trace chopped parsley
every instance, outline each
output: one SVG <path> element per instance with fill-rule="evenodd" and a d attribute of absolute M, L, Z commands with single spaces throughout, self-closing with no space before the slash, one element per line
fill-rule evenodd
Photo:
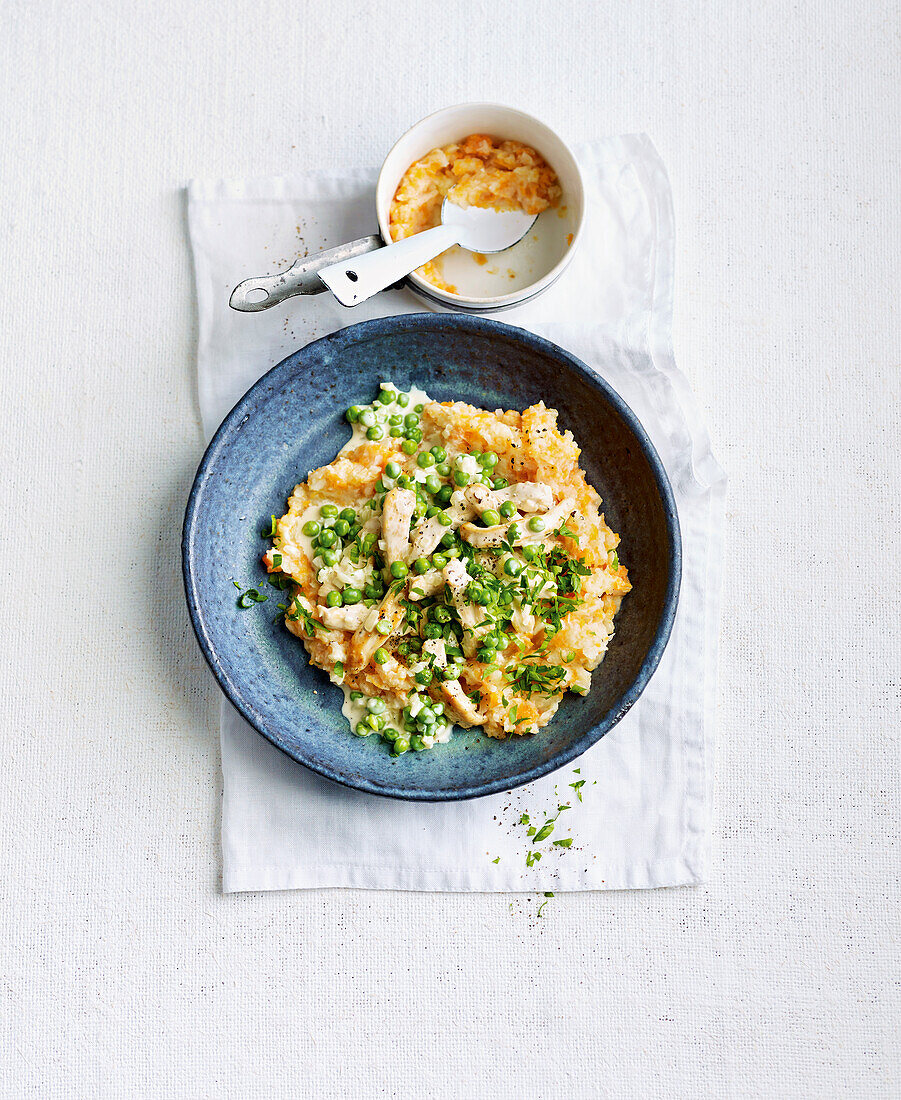
<path fill-rule="evenodd" d="M 312 637 L 316 630 L 321 629 L 322 625 L 313 617 L 312 612 L 306 610 L 301 603 L 299 596 L 295 596 L 293 604 L 293 611 L 285 616 L 288 620 L 301 622 L 304 633 Z"/>

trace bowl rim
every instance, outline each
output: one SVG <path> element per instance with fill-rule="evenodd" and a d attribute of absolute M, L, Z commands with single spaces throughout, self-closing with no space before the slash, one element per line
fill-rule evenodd
<path fill-rule="evenodd" d="M 663 463 L 639 419 L 615 389 L 576 356 L 548 340 L 523 329 L 490 319 L 463 314 L 418 313 L 397 315 L 360 322 L 305 344 L 261 376 L 241 397 L 219 426 L 203 454 L 188 498 L 182 534 L 182 564 L 184 588 L 193 630 L 205 659 L 224 694 L 249 725 L 298 764 L 341 785 L 375 795 L 409 801 L 438 802 L 459 801 L 508 791 L 539 779 L 576 759 L 611 730 L 637 701 L 658 666 L 671 634 L 681 588 L 682 560 L 681 532 L 673 491 Z M 605 715 L 567 749 L 539 763 L 513 780 L 497 779 L 465 787 L 428 791 L 374 783 L 361 776 L 350 778 L 325 764 L 311 762 L 290 747 L 254 708 L 253 703 L 224 670 L 203 619 L 194 567 L 194 536 L 203 490 L 212 476 L 214 463 L 227 439 L 252 411 L 258 392 L 266 389 L 267 381 L 308 348 L 328 342 L 333 352 L 381 336 L 420 330 L 442 331 L 448 327 L 524 343 L 528 348 L 566 361 L 575 373 L 600 392 L 630 428 L 650 466 L 663 502 L 670 561 L 662 613 L 655 635 L 631 685 Z"/>
<path fill-rule="evenodd" d="M 429 283 L 414 272 L 405 278 L 412 292 L 446 307 L 482 313 L 500 312 L 528 301 L 550 288 L 559 278 L 570 264 L 582 239 L 586 220 L 586 185 L 581 166 L 570 146 L 552 127 L 534 115 L 509 105 L 485 101 L 453 103 L 425 116 L 404 131 L 395 141 L 386 154 L 379 171 L 374 191 L 376 216 L 382 238 L 388 246 L 391 242 L 389 217 L 383 218 L 379 203 L 379 195 L 385 171 L 397 148 L 418 130 L 436 122 L 443 116 L 463 110 L 484 111 L 488 109 L 502 111 L 525 120 L 546 132 L 557 141 L 568 156 L 579 186 L 578 198 L 580 210 L 572 241 L 559 261 L 538 280 L 508 294 L 479 298 L 445 292 Z M 386 210 L 390 211 L 390 200 Z"/>

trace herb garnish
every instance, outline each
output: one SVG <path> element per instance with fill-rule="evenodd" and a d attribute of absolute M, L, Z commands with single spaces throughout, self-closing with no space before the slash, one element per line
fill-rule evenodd
<path fill-rule="evenodd" d="M 293 612 L 286 615 L 286 618 L 292 621 L 299 621 L 302 623 L 303 631 L 311 637 L 317 629 L 322 629 L 322 625 L 313 617 L 312 612 L 306 610 L 300 602 L 299 596 L 295 596 L 293 604 Z"/>
<path fill-rule="evenodd" d="M 237 606 L 243 610 L 252 606 L 256 603 L 266 602 L 269 597 L 253 588 L 252 588 L 243 592 L 239 597 L 237 601 Z"/>

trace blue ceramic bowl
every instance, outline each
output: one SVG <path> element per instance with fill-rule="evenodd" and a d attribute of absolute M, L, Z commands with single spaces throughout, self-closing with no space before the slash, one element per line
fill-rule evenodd
<path fill-rule="evenodd" d="M 188 607 L 201 648 L 225 694 L 251 725 L 296 761 L 330 779 L 370 793 L 416 800 L 455 800 L 499 792 L 531 781 L 571 761 L 607 733 L 638 698 L 658 664 L 672 629 L 681 576 L 681 541 L 672 491 L 659 458 L 638 420 L 621 398 L 583 363 L 547 340 L 498 322 L 461 315 L 415 314 L 363 322 L 307 345 L 262 376 L 227 416 L 204 455 L 188 502 L 183 539 L 183 565 Z M 349 404 L 372 400 L 382 379 L 405 389 L 418 384 L 439 401 L 460 399 L 481 407 L 523 409 L 540 400 L 559 410 L 561 427 L 570 429 L 582 447 L 582 466 L 602 497 L 607 521 L 622 536 L 621 555 L 633 585 L 616 619 L 614 638 L 585 698 L 567 694 L 552 722 L 537 735 L 498 741 L 474 731 L 456 730 L 451 743 L 393 759 L 380 739 L 353 737 L 341 712 L 342 693 L 322 671 L 310 666 L 302 643 L 274 620 L 281 594 L 267 585 L 260 557 L 267 544 L 260 536 L 271 514 L 282 515 L 291 490 L 313 468 L 329 463 L 350 435 L 343 413 Z M 244 587 L 261 584 L 270 601 L 239 611 L 234 580 Z"/>

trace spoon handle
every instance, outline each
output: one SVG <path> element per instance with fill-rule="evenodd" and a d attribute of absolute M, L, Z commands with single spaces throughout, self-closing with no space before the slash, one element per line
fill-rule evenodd
<path fill-rule="evenodd" d="M 359 304 L 408 275 L 423 264 L 434 258 L 459 241 L 458 228 L 447 225 L 440 225 L 357 258 L 351 263 L 342 261 L 320 270 L 318 276 L 332 292 L 341 304 L 348 306 Z"/>
<path fill-rule="evenodd" d="M 336 264 L 342 264 L 363 254 L 381 249 L 382 242 L 380 237 L 373 235 L 344 244 L 310 257 L 301 258 L 287 271 L 271 275 L 252 278 L 243 281 L 233 289 L 229 303 L 232 309 L 245 312 L 253 312 L 265 310 L 294 295 L 322 293 L 326 288 L 318 276 L 320 269 Z"/>

